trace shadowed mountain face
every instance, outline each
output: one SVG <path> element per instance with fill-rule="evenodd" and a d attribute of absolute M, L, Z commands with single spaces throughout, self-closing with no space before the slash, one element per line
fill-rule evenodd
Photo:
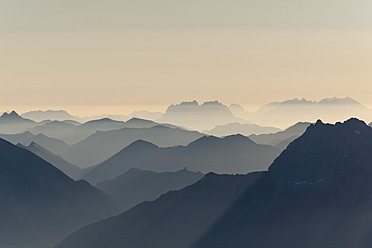
<path fill-rule="evenodd" d="M 25 146 L 21 144 L 16 145 L 20 147 L 28 150 L 32 152 L 38 156 L 51 164 L 73 179 L 77 179 L 80 178 L 83 173 L 82 169 L 65 161 L 63 158 L 58 155 L 56 155 L 38 144 L 34 142 L 32 142 L 29 146 Z"/>
<path fill-rule="evenodd" d="M 193 248 L 206 247 L 260 247 L 264 248 L 279 247 L 295 248 L 300 247 L 315 247 L 326 248 L 330 247 L 347 248 L 351 247 L 360 248 L 371 247 L 372 221 L 372 129 L 363 122 L 356 119 L 351 119 L 341 124 L 331 125 L 318 122 L 308 128 L 304 135 L 290 144 L 286 150 L 280 155 L 270 167 L 267 182 L 261 187 L 266 187 L 266 194 L 252 195 L 246 192 L 235 204 Z"/>
<path fill-rule="evenodd" d="M 50 164 L 29 151 L 16 146 L 0 138 L 0 247 L 15 248 L 38 248 L 49 247 L 68 234 L 80 227 L 108 216 L 116 212 L 116 207 L 111 201 L 108 196 L 84 181 L 74 181 Z"/>
<path fill-rule="evenodd" d="M 135 207 L 120 215 L 86 227 L 73 234 L 54 248 L 111 248 L 124 247 L 147 248 L 161 247 L 162 248 L 184 248 L 188 247 L 213 225 L 213 224 L 231 205 L 242 193 L 259 179 L 262 173 L 254 173 L 246 175 L 218 175 L 210 173 L 198 182 L 179 191 L 173 191 L 164 195 L 152 202 L 146 202 Z"/>
<path fill-rule="evenodd" d="M 303 122 L 299 122 L 283 131 L 275 133 L 267 134 L 256 135 L 254 134 L 249 136 L 250 139 L 259 144 L 264 144 L 274 146 L 281 150 L 281 151 L 285 149 L 289 143 L 290 143 L 294 140 L 302 135 L 310 124 L 311 123 Z"/>
<path fill-rule="evenodd" d="M 272 127 L 264 127 L 254 124 L 229 123 L 231 124 L 221 125 L 219 125 L 212 129 L 208 131 L 206 131 L 206 133 L 217 136 L 225 136 L 235 134 L 241 134 L 246 136 L 254 134 L 258 135 L 263 134 L 276 133 L 282 130 Z"/>
<path fill-rule="evenodd" d="M 185 145 L 203 136 L 202 134 L 194 131 L 189 131 L 177 128 L 173 128 L 160 125 L 148 128 L 126 128 L 115 130 L 102 132 L 100 131 L 90 136 L 86 139 L 74 145 L 62 155 L 63 158 L 72 163 L 82 168 L 84 168 L 98 164 L 106 160 L 133 142 L 140 139 L 148 141 L 160 146 L 164 147 L 178 145 Z M 116 174 L 115 176 L 120 175 L 126 171 L 122 171 L 120 174 Z M 128 163 L 128 169 L 136 166 L 130 166 Z M 144 168 L 148 170 L 152 168 Z"/>
<path fill-rule="evenodd" d="M 84 179 L 94 184 L 101 181 L 113 178 L 124 173 L 131 168 L 137 168 L 159 172 L 164 171 L 175 171 L 186 167 L 191 170 L 206 173 L 210 172 L 223 173 L 246 173 L 259 170 L 267 170 L 269 166 L 279 153 L 279 150 L 270 146 L 256 144 L 248 138 L 241 135 L 235 135 L 223 138 L 219 138 L 211 136 L 207 137 L 203 137 L 185 146 L 162 148 L 148 142 L 142 141 L 138 141 L 125 148 L 106 161 L 98 165 L 83 176 Z"/>
<path fill-rule="evenodd" d="M 231 111 L 227 106 L 222 104 L 217 101 L 210 102 L 206 102 L 200 105 L 196 100 L 192 102 L 182 102 L 181 104 L 169 106 L 162 118 L 160 120 L 163 122 L 169 123 L 201 131 L 211 129 L 217 125 L 222 125 L 234 122 L 241 121 L 245 121 L 235 117 Z"/>
<path fill-rule="evenodd" d="M 113 179 L 99 183 L 95 186 L 100 189 L 112 197 L 116 201 L 120 203 L 123 211 L 128 209 L 144 201 L 152 201 L 159 197 L 159 196 L 172 190 L 179 190 L 194 183 L 203 177 L 203 174 L 199 172 L 193 172 L 186 169 L 180 170 L 176 172 L 168 172 L 158 173 L 151 171 L 137 169 L 133 168 L 124 174 Z"/>
<path fill-rule="evenodd" d="M 34 142 L 41 145 L 41 146 L 46 147 L 52 152 L 56 154 L 60 154 L 66 151 L 69 147 L 66 143 L 60 140 L 46 136 L 43 134 L 39 134 L 35 135 L 30 132 L 23 132 L 25 133 L 15 134 L 0 134 L 0 138 L 4 139 L 14 144 L 21 144 L 25 146 L 29 146 L 32 142 Z"/>
<path fill-rule="evenodd" d="M 0 133 L 5 134 L 10 134 L 22 132 L 29 128 L 33 127 L 37 125 L 37 123 L 31 120 L 23 118 L 20 116 L 14 111 L 10 112 L 12 113 L 3 113 L 0 117 Z"/>

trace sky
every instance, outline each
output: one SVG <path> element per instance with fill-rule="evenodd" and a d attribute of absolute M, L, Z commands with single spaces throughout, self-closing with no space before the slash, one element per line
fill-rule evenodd
<path fill-rule="evenodd" d="M 167 105 L 195 99 L 199 101 L 218 100 L 227 104 L 240 103 L 250 111 L 260 105 L 275 101 L 282 101 L 296 97 L 317 100 L 327 97 L 351 97 L 368 106 L 372 106 L 372 1 L 362 0 L 212 0 L 135 0 L 0 0 L 0 112 L 11 109 L 22 111 L 33 109 L 65 108 L 75 114 L 124 113 L 144 108 L 154 111 L 164 111 Z"/>

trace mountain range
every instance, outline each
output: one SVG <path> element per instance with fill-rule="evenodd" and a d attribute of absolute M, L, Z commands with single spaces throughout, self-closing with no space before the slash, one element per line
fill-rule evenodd
<path fill-rule="evenodd" d="M 186 146 L 179 146 L 162 148 L 149 142 L 141 140 L 135 142 L 125 148 L 107 160 L 91 169 L 82 178 L 94 184 L 106 180 L 111 179 L 126 172 L 131 168 L 135 168 L 147 170 L 152 170 L 157 172 L 176 171 L 186 167 L 193 171 L 200 171 L 204 173 L 212 172 L 219 173 L 228 173 L 232 174 L 239 173 L 246 173 L 259 170 L 267 170 L 269 166 L 279 153 L 277 148 L 270 146 L 257 144 L 246 137 L 241 135 L 235 135 L 222 138 L 218 138 L 213 136 L 207 136 L 200 138 Z"/>
<path fill-rule="evenodd" d="M 108 131 L 98 131 L 87 138 L 71 146 L 66 152 L 61 155 L 65 160 L 82 168 L 84 168 L 96 165 L 108 159 L 127 146 L 136 141 L 141 139 L 155 144 L 162 147 L 166 147 L 180 145 L 186 145 L 195 140 L 203 136 L 201 133 L 162 125 L 156 125 L 156 126 L 145 128 L 127 128 L 127 127 L 120 129 Z"/>
<path fill-rule="evenodd" d="M 287 127 L 293 123 L 300 122 L 314 122 L 318 119 L 321 119 L 326 122 L 333 123 L 347 119 L 352 117 L 356 117 L 367 120 L 372 120 L 372 110 L 366 107 L 353 99 L 347 97 L 345 98 L 335 98 L 326 98 L 319 101 L 314 101 L 303 99 L 294 99 L 281 102 L 275 102 L 264 105 L 255 112 L 250 115 L 250 121 L 260 124 L 272 125 L 280 127 Z"/>
<path fill-rule="evenodd" d="M 33 128 L 29 129 L 29 131 L 35 134 L 42 133 L 50 137 L 62 140 L 67 143 L 71 145 L 83 140 L 90 136 L 98 131 L 107 131 L 119 129 L 124 128 L 148 128 L 159 124 L 151 121 L 134 118 L 126 122 L 120 121 L 116 121 L 108 118 L 104 118 L 86 122 L 86 123 L 77 125 L 69 123 L 65 121 L 46 121 L 39 125 Z"/>
<path fill-rule="evenodd" d="M 283 247 L 296 248 L 301 247 L 370 248 L 372 229 L 372 128 L 357 119 L 350 119 L 343 123 L 325 124 L 320 121 L 310 125 L 305 133 L 291 143 L 273 162 L 268 171 L 251 173 L 244 176 L 218 176 L 210 173 L 197 183 L 178 191 L 167 193 L 154 201 L 141 204 L 115 217 L 85 227 L 66 238 L 55 248 L 94 247 L 134 247 L 138 248 L 155 247 L 189 247 L 193 248 L 218 247 L 258 247 L 262 248 Z M 229 192 L 235 199 L 228 198 L 224 193 L 230 189 L 232 182 L 237 191 Z M 222 211 L 214 212 L 221 207 L 221 202 L 228 203 Z M 235 185 L 238 181 L 244 187 Z M 221 191 L 215 195 L 214 190 Z"/>

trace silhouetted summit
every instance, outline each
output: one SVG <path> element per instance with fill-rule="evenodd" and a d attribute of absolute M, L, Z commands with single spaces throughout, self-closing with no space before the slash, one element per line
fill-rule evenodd
<path fill-rule="evenodd" d="M 362 121 L 353 118 L 341 123 L 336 123 L 335 125 L 325 124 L 318 120 L 315 124 L 308 127 L 306 131 L 302 136 L 291 143 L 288 147 L 274 162 L 269 169 L 277 185 L 285 188 L 290 187 L 317 187 L 321 188 L 334 187 L 340 189 L 350 185 L 348 183 L 353 183 L 353 179 L 357 180 L 358 184 L 365 183 L 370 183 L 369 179 L 372 175 L 372 128 L 368 126 Z M 343 182 L 340 184 L 336 183 L 343 178 Z"/>

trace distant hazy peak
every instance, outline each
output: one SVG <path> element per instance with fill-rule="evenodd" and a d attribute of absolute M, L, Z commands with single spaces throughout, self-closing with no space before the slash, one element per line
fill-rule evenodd
<path fill-rule="evenodd" d="M 146 123 L 156 123 L 153 121 L 144 119 L 136 117 L 134 117 L 125 122 L 128 123 L 141 123 L 145 122 Z"/>
<path fill-rule="evenodd" d="M 227 106 L 216 100 L 214 101 L 208 101 L 201 104 L 200 104 L 195 100 L 191 102 L 182 102 L 179 104 L 173 104 L 169 106 L 167 110 L 170 109 L 180 107 L 201 107 L 218 106 L 223 106 L 227 107 Z"/>
<path fill-rule="evenodd" d="M 297 98 L 292 99 L 281 102 L 273 102 L 262 106 L 262 107 L 274 105 L 282 105 L 301 104 L 360 104 L 360 103 L 351 98 L 347 97 L 343 98 L 332 97 L 334 98 L 325 98 L 319 101 L 316 101 L 308 100 L 304 98 L 301 99 Z"/>
<path fill-rule="evenodd" d="M 83 124 L 83 125 L 87 124 L 98 123 L 108 122 L 113 123 L 122 123 L 122 121 L 113 120 L 113 119 L 105 117 L 106 118 L 97 119 L 88 121 Z"/>
<path fill-rule="evenodd" d="M 20 117 L 17 112 L 13 110 L 13 112 L 12 110 L 9 114 L 6 112 L 4 112 L 0 118 L 13 118 L 17 117 L 21 118 Z"/>

